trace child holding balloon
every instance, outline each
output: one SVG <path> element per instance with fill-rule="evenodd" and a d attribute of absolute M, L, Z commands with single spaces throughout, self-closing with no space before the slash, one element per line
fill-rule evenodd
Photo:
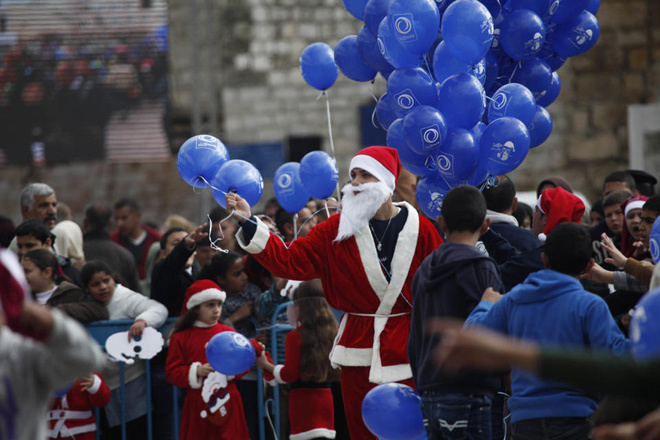
<path fill-rule="evenodd" d="M 243 409 L 241 396 L 235 382 L 236 377 L 225 375 L 215 371 L 206 358 L 206 346 L 209 340 L 218 333 L 236 331 L 230 327 L 219 323 L 226 294 L 212 280 L 197 280 L 186 291 L 182 314 L 173 329 L 166 366 L 166 379 L 171 384 L 188 389 L 185 400 L 179 435 L 179 439 L 183 440 L 204 438 L 225 439 L 249 439 L 249 433 Z M 250 341 L 260 355 L 263 350 L 260 345 L 254 341 Z"/>
<path fill-rule="evenodd" d="M 333 314 L 325 300 L 320 280 L 314 280 L 301 284 L 294 292 L 293 297 L 294 303 L 293 314 L 298 316 L 291 322 L 296 322 L 296 328 L 288 333 L 286 340 L 286 364 L 275 366 L 264 354 L 257 359 L 257 365 L 266 371 L 273 373 L 278 383 L 291 383 L 291 390 L 289 396 L 289 414 L 291 430 L 291 438 L 335 438 L 333 399 L 330 385 L 334 372 L 329 360 L 329 355 L 337 330 L 337 324 Z"/>

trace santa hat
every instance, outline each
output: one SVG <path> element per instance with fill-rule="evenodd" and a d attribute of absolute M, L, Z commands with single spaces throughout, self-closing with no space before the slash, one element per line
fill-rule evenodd
<path fill-rule="evenodd" d="M 226 293 L 220 289 L 218 285 L 212 281 L 208 280 L 197 280 L 185 292 L 184 308 L 183 313 L 207 301 L 214 300 L 224 301 L 226 297 Z"/>
<path fill-rule="evenodd" d="M 641 209 L 648 198 L 649 197 L 643 196 L 637 196 L 627 200 L 621 204 L 624 208 L 624 217 L 626 217 L 631 210 L 636 209 Z"/>
<path fill-rule="evenodd" d="M 393 148 L 378 146 L 372 146 L 359 151 L 353 158 L 350 163 L 349 172 L 355 168 L 360 168 L 368 172 L 374 176 L 381 182 L 383 182 L 393 193 L 400 173 L 401 167 L 397 150 Z"/>
<path fill-rule="evenodd" d="M 626 224 L 625 223 L 621 233 L 621 245 L 620 249 L 623 255 L 627 257 L 631 257 L 634 255 L 636 248 L 633 244 L 634 240 Z M 628 199 L 620 204 L 621 208 L 624 212 L 624 219 L 626 218 L 629 212 L 633 209 L 641 209 L 649 197 L 639 195 L 641 196 L 635 196 Z M 637 256 L 641 259 L 644 257 Z"/>
<path fill-rule="evenodd" d="M 556 225 L 566 222 L 580 223 L 585 210 L 585 206 L 581 199 L 560 187 L 545 190 L 539 197 L 537 203 L 538 208 L 547 218 L 544 232 L 547 235 Z"/>

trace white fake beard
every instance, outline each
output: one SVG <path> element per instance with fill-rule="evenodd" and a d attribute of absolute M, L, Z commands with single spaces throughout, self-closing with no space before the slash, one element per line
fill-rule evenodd
<path fill-rule="evenodd" d="M 340 241 L 352 237 L 361 229 L 367 225 L 369 221 L 392 194 L 388 186 L 381 181 L 366 183 L 356 186 L 349 183 L 342 188 L 341 215 L 340 217 L 337 236 L 334 241 Z"/>

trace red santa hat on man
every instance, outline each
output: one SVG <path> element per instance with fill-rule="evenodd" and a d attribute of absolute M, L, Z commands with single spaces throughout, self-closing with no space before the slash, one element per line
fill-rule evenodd
<path fill-rule="evenodd" d="M 212 281 L 208 280 L 197 280 L 186 290 L 184 302 L 182 310 L 182 314 L 184 314 L 189 310 L 207 301 L 213 300 L 217 300 L 224 302 L 226 298 L 226 293 L 220 289 L 218 285 Z"/>
<path fill-rule="evenodd" d="M 383 183 L 393 192 L 396 186 L 400 173 L 401 167 L 398 153 L 396 149 L 382 146 L 371 146 L 360 151 L 352 158 L 349 169 L 349 172 L 355 168 L 359 168 L 367 171 Z"/>
<path fill-rule="evenodd" d="M 560 187 L 545 190 L 539 197 L 537 203 L 538 209 L 547 217 L 545 227 L 543 232 L 546 236 L 556 226 L 561 223 L 568 222 L 580 223 L 585 210 L 585 206 L 581 199 Z"/>

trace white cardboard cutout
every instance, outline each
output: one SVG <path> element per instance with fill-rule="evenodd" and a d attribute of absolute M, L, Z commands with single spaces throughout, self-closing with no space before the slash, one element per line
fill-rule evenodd
<path fill-rule="evenodd" d="M 142 359 L 151 359 L 162 350 L 164 343 L 164 339 L 161 333 L 151 327 L 146 327 L 143 331 L 141 338 L 137 341 L 133 338 L 129 343 L 128 338 L 128 331 L 115 333 L 106 339 L 106 350 L 113 360 L 118 362 L 121 361 L 130 364 L 134 363 L 133 357 L 137 356 Z"/>

